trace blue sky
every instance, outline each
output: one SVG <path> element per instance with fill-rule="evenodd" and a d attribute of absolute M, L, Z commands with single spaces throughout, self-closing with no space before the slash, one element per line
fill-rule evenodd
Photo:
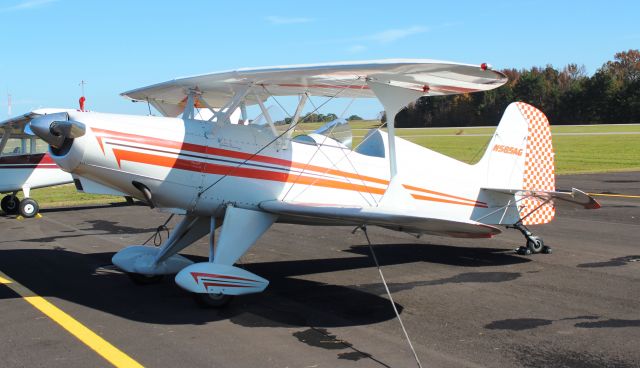
<path fill-rule="evenodd" d="M 244 67 L 388 58 L 428 58 L 473 63 L 489 62 L 496 68 L 525 68 L 550 64 L 560 67 L 572 62 L 585 65 L 590 74 L 619 51 L 640 47 L 640 2 L 636 1 L 381 1 L 205 1 L 158 1 L 0 0 L 0 75 L 1 117 L 6 116 L 6 93 L 12 93 L 14 115 L 39 107 L 76 107 L 80 93 L 79 80 L 86 80 L 87 106 L 94 111 L 147 114 L 147 105 L 131 103 L 118 95 L 122 91 L 182 76 Z M 372 118 L 382 108 L 375 103 L 355 103 L 350 112 Z"/>

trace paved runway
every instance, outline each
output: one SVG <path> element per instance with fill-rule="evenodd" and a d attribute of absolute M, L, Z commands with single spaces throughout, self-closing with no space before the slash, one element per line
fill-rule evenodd
<path fill-rule="evenodd" d="M 43 212 L 43 219 L 22 221 L 0 216 L 0 271 L 44 298 L 146 367 L 406 367 L 415 366 L 361 233 L 351 234 L 351 228 L 336 228 L 276 225 L 240 260 L 245 268 L 272 281 L 265 293 L 237 298 L 223 311 L 201 309 L 169 278 L 158 285 L 138 286 L 110 265 L 110 257 L 123 246 L 144 242 L 169 215 L 140 206 L 105 206 L 99 207 L 54 209 Z M 604 207 L 598 211 L 561 210 L 553 224 L 534 228 L 554 250 L 553 255 L 518 256 L 511 250 L 524 242 L 518 231 L 510 230 L 494 239 L 464 240 L 426 236 L 420 239 L 383 229 L 370 229 L 370 234 L 393 296 L 424 367 L 543 367 L 640 367 L 640 198 L 598 197 Z M 109 363 L 5 285 L 0 286 L 0 367 L 106 367 Z M 589 192 L 640 196 L 640 173 L 630 173 L 559 176 L 558 188 L 578 187 Z M 195 260 L 204 260 L 208 252 L 205 239 L 184 252 Z"/>

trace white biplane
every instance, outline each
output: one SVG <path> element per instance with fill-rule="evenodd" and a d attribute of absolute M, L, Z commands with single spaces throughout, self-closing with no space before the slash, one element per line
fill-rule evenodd
<path fill-rule="evenodd" d="M 377 226 L 413 234 L 430 234 L 469 238 L 487 238 L 501 233 L 500 227 L 518 228 L 527 239 L 522 253 L 536 253 L 551 250 L 524 226 L 550 222 L 559 203 L 597 209 L 597 202 L 581 191 L 555 192 L 554 160 L 549 124 L 544 114 L 524 102 L 509 105 L 483 157 L 476 165 L 468 165 L 395 136 L 394 117 L 403 107 L 420 97 L 468 93 L 496 88 L 507 82 L 506 76 L 486 66 L 427 60 L 382 60 L 375 61 L 246 69 L 181 78 L 123 93 L 127 98 L 152 104 L 164 117 L 121 115 L 73 111 L 43 115 L 35 112 L 23 115 L 34 132 L 50 144 L 50 153 L 55 162 L 78 179 L 77 185 L 89 192 L 129 195 L 185 215 L 161 247 L 132 245 L 113 255 L 113 263 L 139 281 L 152 281 L 163 275 L 175 274 L 177 284 L 196 295 L 209 306 L 223 306 L 231 296 L 264 291 L 269 281 L 233 265 L 275 222 L 326 225 Z M 318 96 L 329 98 L 378 98 L 389 116 L 387 130 L 372 129 L 355 149 L 351 149 L 350 129 L 338 120 L 308 135 L 292 135 L 307 101 Z M 288 126 L 276 126 L 265 101 L 283 96 L 298 96 L 298 105 Z M 208 233 L 211 251 L 208 262 L 195 263 L 177 253 Z M 260 109 L 262 124 L 234 124 L 231 117 L 239 112 L 242 122 L 250 121 L 246 108 Z M 221 226 L 218 239 L 214 242 L 214 230 Z"/>
<path fill-rule="evenodd" d="M 31 133 L 27 125 L 27 121 L 21 117 L 14 119 L 6 120 L 0 124 L 0 193 L 11 193 L 2 198 L 0 205 L 4 213 L 9 214 L 18 213 L 22 216 L 28 218 L 36 216 L 39 211 L 39 205 L 30 195 L 30 189 L 66 184 L 72 182 L 72 175 L 61 170 L 55 163 L 48 152 L 48 144 Z M 64 111 L 57 109 L 49 109 L 45 110 L 37 110 L 33 113 L 42 114 Z M 25 199 L 19 200 L 16 194 L 21 190 Z"/>

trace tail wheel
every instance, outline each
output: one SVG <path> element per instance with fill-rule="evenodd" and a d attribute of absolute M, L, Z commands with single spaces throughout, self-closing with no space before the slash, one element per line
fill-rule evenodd
<path fill-rule="evenodd" d="M 527 241 L 527 248 L 534 254 L 542 252 L 545 247 L 542 238 L 537 236 L 531 236 Z"/>
<path fill-rule="evenodd" d="M 20 202 L 16 196 L 14 195 L 5 195 L 7 196 L 3 197 L 0 203 L 1 208 L 5 213 L 6 214 L 13 214 L 18 212 L 18 209 Z"/>
<path fill-rule="evenodd" d="M 219 294 L 211 293 L 194 293 L 194 297 L 196 301 L 201 307 L 208 308 L 222 308 L 226 306 L 233 299 L 232 295 Z"/>
<path fill-rule="evenodd" d="M 20 215 L 26 218 L 31 218 L 35 216 L 38 212 L 39 211 L 39 207 L 38 203 L 34 200 L 30 198 L 26 198 L 19 202 L 19 207 L 18 212 L 19 210 Z"/>

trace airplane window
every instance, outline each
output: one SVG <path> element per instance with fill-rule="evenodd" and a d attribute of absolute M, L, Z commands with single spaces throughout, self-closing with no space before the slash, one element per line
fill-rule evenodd
<path fill-rule="evenodd" d="M 9 138 L 4 149 L 2 153 L 4 155 L 18 155 L 23 154 L 29 147 L 28 143 L 23 145 L 23 140 L 19 138 Z"/>
<path fill-rule="evenodd" d="M 36 145 L 35 146 L 35 152 L 31 152 L 34 153 L 44 153 L 48 152 L 49 147 L 47 143 L 41 139 L 39 139 L 35 138 Z"/>
<path fill-rule="evenodd" d="M 386 149 L 385 144 L 379 131 L 372 128 L 366 135 L 362 143 L 354 150 L 361 154 L 375 157 L 379 157 L 384 158 L 386 154 Z"/>
<path fill-rule="evenodd" d="M 313 145 L 317 145 L 317 143 L 312 137 L 302 134 L 304 135 L 299 135 L 293 138 L 293 141 L 300 143 L 308 144 Z"/>

